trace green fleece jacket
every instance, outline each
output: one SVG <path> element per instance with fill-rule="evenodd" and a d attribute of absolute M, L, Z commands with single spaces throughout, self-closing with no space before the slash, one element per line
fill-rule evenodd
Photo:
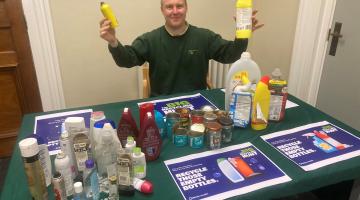
<path fill-rule="evenodd" d="M 146 60 L 149 64 L 149 71 L 151 90 L 151 96 L 165 95 L 196 90 L 206 89 L 206 80 L 209 64 L 209 60 L 212 59 L 222 63 L 232 63 L 239 59 L 242 52 L 246 50 L 248 41 L 247 39 L 230 41 L 222 39 L 221 36 L 207 29 L 200 28 L 190 25 L 187 30 L 182 36 L 171 36 L 166 30 L 164 26 L 158 28 L 150 32 L 144 34 L 135 39 L 131 45 L 123 45 L 119 43 L 118 47 L 112 48 L 109 44 L 109 49 L 113 58 L 118 66 L 128 68 L 142 65 Z"/>

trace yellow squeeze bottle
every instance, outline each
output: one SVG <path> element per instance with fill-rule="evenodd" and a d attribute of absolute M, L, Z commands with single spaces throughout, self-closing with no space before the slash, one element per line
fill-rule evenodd
<path fill-rule="evenodd" d="M 269 110 L 270 106 L 270 91 L 268 87 L 269 81 L 269 76 L 263 76 L 257 85 L 256 88 L 253 101 L 252 110 L 251 121 L 251 125 L 252 129 L 257 130 L 262 130 L 266 128 L 268 123 Z"/>
<path fill-rule="evenodd" d="M 250 38 L 252 34 L 252 21 L 251 16 L 252 18 L 252 0 L 237 0 L 236 3 L 236 38 L 239 39 L 243 39 Z"/>
<path fill-rule="evenodd" d="M 119 25 L 118 24 L 117 20 L 109 4 L 105 3 L 106 2 L 101 2 L 100 6 L 101 10 L 102 13 L 105 18 L 111 21 L 111 28 L 115 28 Z"/>

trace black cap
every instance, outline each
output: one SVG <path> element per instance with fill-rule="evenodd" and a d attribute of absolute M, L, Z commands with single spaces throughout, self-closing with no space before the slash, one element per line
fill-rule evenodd
<path fill-rule="evenodd" d="M 135 189 L 132 185 L 128 186 L 120 185 L 118 187 L 118 191 L 120 196 L 133 196 L 135 193 Z"/>

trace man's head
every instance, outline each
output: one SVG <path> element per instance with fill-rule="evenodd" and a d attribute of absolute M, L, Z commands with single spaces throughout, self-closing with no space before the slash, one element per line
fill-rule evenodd
<path fill-rule="evenodd" d="M 186 0 L 161 0 L 161 9 L 163 16 L 164 16 L 166 25 L 171 28 L 174 29 L 182 28 L 185 24 L 186 15 L 187 11 L 187 4 Z"/>

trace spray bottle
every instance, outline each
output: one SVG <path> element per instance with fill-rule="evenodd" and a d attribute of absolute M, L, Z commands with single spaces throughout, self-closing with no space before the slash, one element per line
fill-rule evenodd
<path fill-rule="evenodd" d="M 270 103 L 270 92 L 268 88 L 269 80 L 269 76 L 263 76 L 257 85 L 256 88 L 254 96 L 252 110 L 251 123 L 251 127 L 255 130 L 262 130 L 266 128 L 268 123 L 268 119 Z"/>
<path fill-rule="evenodd" d="M 237 39 L 241 39 L 250 38 L 252 33 L 252 0 L 237 0 L 236 3 L 236 37 Z"/>

